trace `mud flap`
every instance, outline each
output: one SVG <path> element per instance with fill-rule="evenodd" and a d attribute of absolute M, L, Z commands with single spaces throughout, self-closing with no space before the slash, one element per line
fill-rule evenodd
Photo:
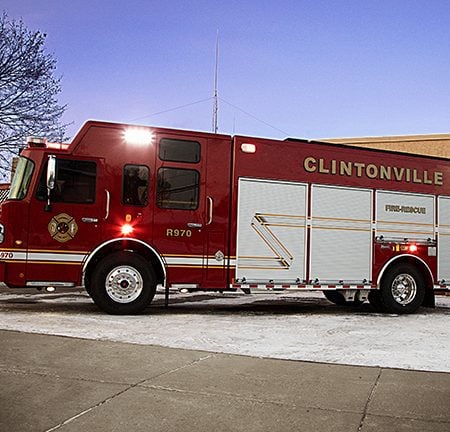
<path fill-rule="evenodd" d="M 427 289 L 426 291 L 424 300 L 422 306 L 425 307 L 431 308 L 435 308 L 435 294 L 433 290 L 434 289 Z"/>

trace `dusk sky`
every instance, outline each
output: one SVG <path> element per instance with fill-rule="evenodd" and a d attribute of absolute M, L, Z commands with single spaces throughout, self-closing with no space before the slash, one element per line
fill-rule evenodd
<path fill-rule="evenodd" d="M 219 132 L 282 138 L 286 137 L 313 138 L 439 133 L 450 133 L 450 2 L 435 0 L 357 0 L 237 1 L 51 0 L 0 0 L 0 7 L 13 19 L 21 18 L 30 29 L 47 33 L 46 50 L 57 58 L 57 74 L 62 76 L 61 103 L 69 105 L 63 120 L 72 123 L 67 134 L 72 137 L 87 119 L 94 119 L 209 131 L 212 125 L 216 32 L 219 31 Z"/>

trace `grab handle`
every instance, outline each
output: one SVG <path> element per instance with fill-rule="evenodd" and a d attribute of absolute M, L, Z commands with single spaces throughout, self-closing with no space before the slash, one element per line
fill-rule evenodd
<path fill-rule="evenodd" d="M 106 210 L 104 220 L 106 221 L 108 219 L 110 210 L 110 192 L 106 189 L 105 188 L 106 198 Z"/>
<path fill-rule="evenodd" d="M 213 201 L 212 197 L 208 196 L 207 195 L 208 207 L 208 221 L 206 225 L 210 225 L 212 223 L 213 219 Z"/>

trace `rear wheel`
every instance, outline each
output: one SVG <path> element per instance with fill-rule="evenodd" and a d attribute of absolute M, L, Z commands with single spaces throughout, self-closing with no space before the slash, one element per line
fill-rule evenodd
<path fill-rule="evenodd" d="M 154 273 L 149 263 L 142 257 L 132 252 L 124 251 L 120 251 L 106 257 L 99 262 L 94 270 L 89 286 L 89 293 L 96 304 L 104 311 L 111 314 L 136 314 L 141 312 L 146 308 L 153 298 L 156 290 L 156 285 Z"/>
<path fill-rule="evenodd" d="M 425 283 L 422 274 L 413 266 L 405 263 L 392 267 L 383 278 L 381 285 L 381 301 L 387 312 L 402 314 L 413 313 L 422 305 L 425 295 Z"/>

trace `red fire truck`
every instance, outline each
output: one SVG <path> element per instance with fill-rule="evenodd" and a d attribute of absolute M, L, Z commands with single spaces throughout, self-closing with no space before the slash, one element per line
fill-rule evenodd
<path fill-rule="evenodd" d="M 450 160 L 293 139 L 276 140 L 88 121 L 70 144 L 47 144 L 43 139 L 30 139 L 21 154 L 8 198 L 1 206 L 0 245 L 0 280 L 10 287 L 48 288 L 84 286 L 96 304 L 104 311 L 115 314 L 133 314 L 142 311 L 152 300 L 158 285 L 165 287 L 167 301 L 169 289 L 267 291 L 294 290 L 321 290 L 329 300 L 338 304 L 359 304 L 368 299 L 375 309 L 396 313 L 412 313 L 422 306 L 434 306 L 434 293 L 450 286 Z"/>

